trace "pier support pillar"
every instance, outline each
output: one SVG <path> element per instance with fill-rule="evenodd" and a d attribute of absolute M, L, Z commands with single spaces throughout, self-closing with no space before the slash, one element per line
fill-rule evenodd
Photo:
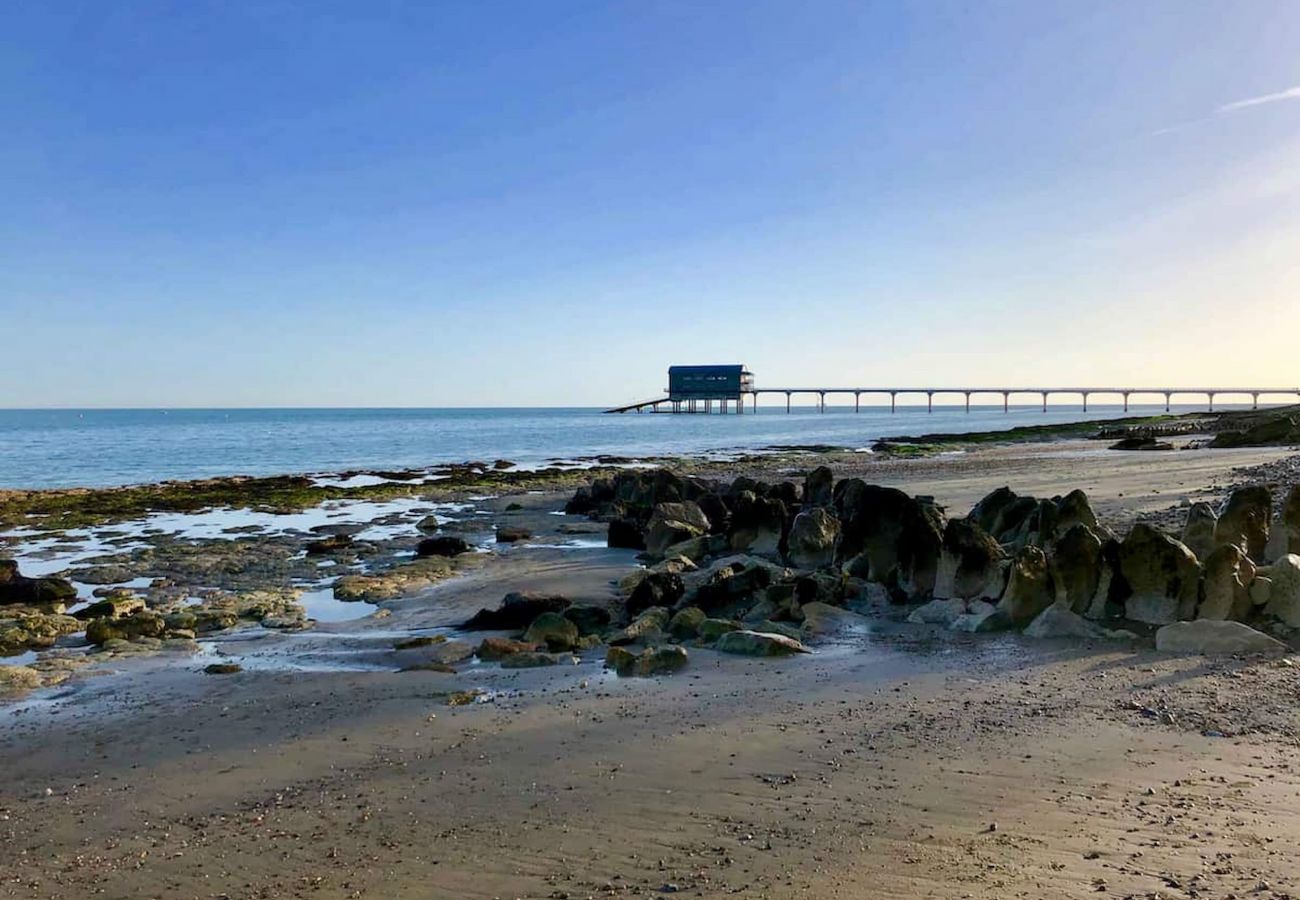
<path fill-rule="evenodd" d="M 825 392 L 819 392 L 819 404 L 820 412 L 823 413 L 825 412 L 825 402 L 826 396 Z"/>
<path fill-rule="evenodd" d="M 1088 401 L 1089 395 L 1087 392 L 1083 392 L 1082 396 L 1083 404 L 1083 411 L 1086 413 L 1088 410 Z"/>
<path fill-rule="evenodd" d="M 891 403 L 891 414 L 896 412 L 896 400 L 897 394 L 893 392 L 890 393 Z"/>
<path fill-rule="evenodd" d="M 971 393 L 966 391 L 965 396 L 965 411 L 968 415 L 970 413 L 970 409 Z"/>
<path fill-rule="evenodd" d="M 1003 392 L 1004 402 L 1004 414 L 1009 413 L 1009 392 Z"/>
<path fill-rule="evenodd" d="M 787 391 L 786 396 L 786 408 L 787 414 L 791 414 L 791 393 Z"/>
<path fill-rule="evenodd" d="M 1172 394 L 1167 392 L 1165 393 L 1166 405 L 1166 413 L 1169 413 L 1171 410 L 1171 400 Z"/>
<path fill-rule="evenodd" d="M 1252 409 L 1258 409 L 1259 401 L 1259 393 L 1252 393 Z"/>
<path fill-rule="evenodd" d="M 1048 392 L 1042 392 L 1042 412 L 1045 413 L 1047 412 L 1048 404 Z"/>
<path fill-rule="evenodd" d="M 1215 393 L 1211 392 L 1207 393 L 1209 405 L 1209 411 L 1213 412 L 1214 407 Z"/>
<path fill-rule="evenodd" d="M 860 412 L 860 396 L 861 396 L 859 392 L 855 392 L 855 413 Z"/>
<path fill-rule="evenodd" d="M 933 392 L 927 392 L 927 404 L 928 408 L 927 411 L 932 414 L 933 410 Z"/>
<path fill-rule="evenodd" d="M 1129 393 L 1123 393 L 1123 408 L 1125 413 L 1127 413 L 1129 408 Z"/>

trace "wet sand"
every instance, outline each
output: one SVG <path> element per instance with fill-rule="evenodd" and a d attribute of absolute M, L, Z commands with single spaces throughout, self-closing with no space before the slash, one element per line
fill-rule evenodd
<path fill-rule="evenodd" d="M 592 650 L 573 666 L 513 671 L 482 663 L 458 674 L 399 671 L 393 635 L 442 632 L 511 589 L 560 590 L 578 602 L 609 600 L 613 581 L 634 567 L 631 553 L 598 549 L 512 548 L 473 573 L 413 598 L 381 604 L 387 615 L 322 625 L 299 635 L 227 636 L 197 660 L 123 660 L 119 674 L 85 679 L 0 710 L 0 897 L 194 897 L 573 898 L 647 895 L 805 897 L 1284 897 L 1300 893 L 1300 776 L 1295 768 L 1300 669 L 1284 662 L 1164 658 L 1148 649 L 954 634 L 881 618 L 871 631 L 789 660 L 749 660 L 693 648 L 684 673 L 657 679 L 616 679 Z M 1107 525 L 1160 512 L 1184 498 L 1203 499 L 1237 480 L 1233 468 L 1283 460 L 1279 451 L 1121 455 L 1064 446 L 987 449 L 968 455 L 879 464 L 873 479 L 935 496 L 957 514 L 997 485 L 1042 495 L 1087 488 Z M 205 676 L 201 667 L 221 653 L 249 663 L 239 675 Z M 449 693 L 479 688 L 488 702 L 448 707 Z M 538 523 L 558 497 L 534 497 Z"/>

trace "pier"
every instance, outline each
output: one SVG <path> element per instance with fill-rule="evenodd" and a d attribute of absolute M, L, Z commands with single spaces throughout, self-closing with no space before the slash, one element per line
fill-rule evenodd
<path fill-rule="evenodd" d="M 1166 412 L 1170 411 L 1175 397 L 1205 398 L 1212 413 L 1217 399 L 1224 397 L 1250 398 L 1252 408 L 1258 408 L 1261 397 L 1300 398 L 1300 387 L 757 387 L 750 372 L 742 366 L 675 366 L 671 370 L 667 396 L 608 409 L 608 413 L 644 412 L 682 414 L 741 413 L 757 413 L 760 395 L 784 396 L 785 413 L 791 413 L 794 396 L 816 397 L 816 409 L 825 413 L 828 396 L 852 396 L 854 412 L 861 411 L 863 397 L 888 397 L 891 412 L 897 411 L 899 397 L 925 396 L 927 411 L 933 412 L 935 397 L 961 397 L 968 413 L 974 397 L 996 397 L 1001 399 L 1004 412 L 1009 412 L 1012 398 L 1033 396 L 1047 413 L 1050 398 L 1064 396 L 1080 398 L 1083 412 L 1087 412 L 1092 397 L 1120 397 L 1126 413 L 1133 397 L 1163 397 Z"/>

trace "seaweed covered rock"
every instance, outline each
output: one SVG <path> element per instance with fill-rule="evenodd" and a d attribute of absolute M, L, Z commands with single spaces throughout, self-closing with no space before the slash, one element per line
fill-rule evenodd
<path fill-rule="evenodd" d="M 636 617 L 647 609 L 654 607 L 673 607 L 683 596 L 685 589 L 682 577 L 674 572 L 665 571 L 648 573 L 638 583 L 629 597 L 626 606 L 629 617 Z"/>
<path fill-rule="evenodd" d="M 797 639 L 779 634 L 745 630 L 729 631 L 720 636 L 713 647 L 720 652 L 747 656 L 766 657 L 779 657 L 812 652 Z"/>
<path fill-rule="evenodd" d="M 0 654 L 12 654 L 31 649 L 43 649 L 53 646 L 59 637 L 77 632 L 81 629 L 81 623 L 74 618 L 61 614 L 30 611 L 15 616 L 0 618 Z"/>
<path fill-rule="evenodd" d="M 623 647 L 610 647 L 606 657 L 606 666 L 622 677 L 649 677 L 674 673 L 681 670 L 687 666 L 689 659 L 686 649 L 676 645 L 664 645 L 644 649 L 639 653 L 635 653 Z"/>
<path fill-rule="evenodd" d="M 611 548 L 617 548 L 639 550 L 645 550 L 645 539 L 639 524 L 635 520 L 627 518 L 615 518 L 608 523 L 607 546 Z"/>
<path fill-rule="evenodd" d="M 427 538 L 420 541 L 416 549 L 416 557 L 452 557 L 471 552 L 474 548 L 461 537 L 450 535 L 441 535 L 435 537 Z"/>
<path fill-rule="evenodd" d="M 1165 624 L 1194 617 L 1199 596 L 1201 568 L 1195 556 L 1184 544 L 1145 524 L 1138 524 L 1120 545 L 1118 555 L 1120 572 L 1128 592 L 1124 600 L 1126 617 L 1132 620 L 1157 625 Z"/>
<path fill-rule="evenodd" d="M 547 612 L 561 613 L 571 607 L 571 602 L 567 597 L 527 592 L 513 592 L 506 595 L 501 605 L 495 610 L 482 609 L 462 626 L 468 630 L 518 630 L 526 628 L 539 616 Z"/>
<path fill-rule="evenodd" d="M 787 558 L 792 566 L 807 569 L 815 569 L 833 564 L 840 531 L 840 524 L 831 511 L 823 506 L 815 506 L 798 514 L 794 519 L 788 537 Z"/>
<path fill-rule="evenodd" d="M 838 559 L 849 573 L 885 585 L 898 600 L 928 598 L 935 588 L 945 519 L 938 507 L 922 498 L 914 498 L 897 489 L 865 484 L 861 479 L 851 478 L 836 483 L 834 503 L 841 525 Z"/>
<path fill-rule="evenodd" d="M 705 576 L 705 580 L 686 596 L 685 600 L 711 615 L 724 614 L 731 615 L 748 608 L 758 601 L 758 593 L 769 586 L 773 582 L 772 567 L 754 562 L 736 561 L 715 568 Z"/>
<path fill-rule="evenodd" d="M 140 638 L 161 638 L 167 631 L 166 622 L 162 614 L 149 610 L 141 610 L 127 617 L 117 619 L 103 618 L 91 620 L 86 627 L 86 641 L 92 644 L 101 645 L 112 639 L 129 640 Z"/>
<path fill-rule="evenodd" d="M 805 477 L 802 500 L 804 509 L 825 508 L 833 508 L 834 500 L 834 478 L 831 468 L 824 466 L 819 466 L 813 470 Z"/>
<path fill-rule="evenodd" d="M 528 643 L 544 645 L 552 652 L 557 652 L 574 649 L 580 636 L 576 625 L 558 612 L 548 611 L 541 614 L 530 624 L 523 636 L 523 640 Z"/>
<path fill-rule="evenodd" d="M 669 611 L 661 607 L 654 607 L 643 612 L 624 628 L 610 636 L 608 642 L 612 646 L 623 646 L 636 643 L 653 643 L 660 639 L 669 622 Z"/>
<path fill-rule="evenodd" d="M 1215 540 L 1217 545 L 1234 544 L 1242 548 L 1251 559 L 1263 561 L 1268 544 L 1272 513 L 1272 494 L 1266 486 L 1253 485 L 1234 490 L 1218 518 L 1215 530 Z"/>
<path fill-rule="evenodd" d="M 976 599 L 981 598 L 997 599 L 1002 593 L 1004 580 L 1003 569 L 1005 554 L 1000 545 L 974 521 L 969 519 L 954 519 L 947 522 L 944 529 L 934 594 L 938 598 Z"/>

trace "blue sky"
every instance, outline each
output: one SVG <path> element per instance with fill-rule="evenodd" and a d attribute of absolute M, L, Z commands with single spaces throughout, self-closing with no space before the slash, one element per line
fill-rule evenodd
<path fill-rule="evenodd" d="M 600 405 L 652 396 L 671 362 L 746 361 L 762 383 L 1300 383 L 1300 51 L 1300 6 L 1289 2 L 804 2 L 76 3 L 9 4 L 0 14 L 0 317 L 6 332 L 0 405 Z"/>

